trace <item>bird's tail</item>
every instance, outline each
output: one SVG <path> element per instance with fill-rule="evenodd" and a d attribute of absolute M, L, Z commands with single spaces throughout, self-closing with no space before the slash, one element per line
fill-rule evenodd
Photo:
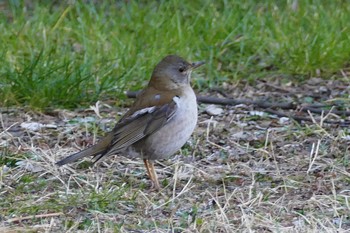
<path fill-rule="evenodd" d="M 108 148 L 110 144 L 111 140 L 111 135 L 106 135 L 108 136 L 102 139 L 96 144 L 95 145 L 81 151 L 77 153 L 71 155 L 55 163 L 59 166 L 65 165 L 65 164 L 74 162 L 82 158 L 90 156 L 96 156 L 96 155 L 104 153 Z"/>

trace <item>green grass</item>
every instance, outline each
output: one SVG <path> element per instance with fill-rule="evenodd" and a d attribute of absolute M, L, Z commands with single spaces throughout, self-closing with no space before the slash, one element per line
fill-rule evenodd
<path fill-rule="evenodd" d="M 207 65 L 196 74 L 194 83 L 196 88 L 201 90 L 227 82 L 243 79 L 253 80 L 275 74 L 286 75 L 296 81 L 302 80 L 320 73 L 323 78 L 329 78 L 341 69 L 349 67 L 350 51 L 350 29 L 348 25 L 350 21 L 350 5 L 343 1 L 298 1 L 298 9 L 293 9 L 293 1 L 214 1 L 160 1 L 149 3 L 145 1 L 105 1 L 95 4 L 90 1 L 77 1 L 73 4 L 60 3 L 48 1 L 33 1 L 29 3 L 13 0 L 1 5 L 0 22 L 0 54 L 4 59 L 0 59 L 0 102 L 1 106 L 24 105 L 39 109 L 51 107 L 73 108 L 81 105 L 85 106 L 99 99 L 118 99 L 117 104 L 123 100 L 125 90 L 141 88 L 150 76 L 153 67 L 164 55 L 176 53 L 190 60 L 207 60 Z"/>
<path fill-rule="evenodd" d="M 194 73 L 193 85 L 198 92 L 226 83 L 233 83 L 238 80 L 252 81 L 272 77 L 287 77 L 288 81 L 301 82 L 317 75 L 325 79 L 337 77 L 343 68 L 348 75 L 350 56 L 350 5 L 345 1 L 312 0 L 262 1 L 209 1 L 74 1 L 70 4 L 53 1 L 12 0 L 0 4 L 0 106 L 27 106 L 29 110 L 0 111 L 0 122 L 4 130 L 0 134 L 0 217 L 0 232 L 52 231 L 117 232 L 143 231 L 176 232 L 288 231 L 333 232 L 350 227 L 348 203 L 350 186 L 349 171 L 349 130 L 320 124 L 305 125 L 292 121 L 282 124 L 267 115 L 262 117 L 246 115 L 250 108 L 234 111 L 234 116 L 214 116 L 219 125 L 215 129 L 208 126 L 209 116 L 201 111 L 199 124 L 193 137 L 193 144 L 185 146 L 176 157 L 156 165 L 163 189 L 159 192 L 152 191 L 142 161 L 116 156 L 91 168 L 89 159 L 71 166 L 57 167 L 55 162 L 85 146 L 84 139 L 98 138 L 101 133 L 99 117 L 83 124 L 81 119 L 92 114 L 81 111 L 69 112 L 65 110 L 47 115 L 30 109 L 41 110 L 87 106 L 98 100 L 113 100 L 117 106 L 124 103 L 124 90 L 139 90 L 148 80 L 155 64 L 167 54 L 176 53 L 189 60 L 206 60 L 207 64 Z M 57 125 L 57 129 L 44 128 L 36 133 L 14 127 L 23 121 L 48 122 Z M 347 90 L 335 86 L 335 92 L 328 95 L 332 102 L 349 103 Z M 260 89 L 250 86 L 232 94 L 235 98 L 261 96 Z M 306 103 L 314 103 L 316 98 L 308 95 L 313 86 L 303 89 L 301 84 L 296 84 L 296 92 L 303 90 L 299 98 Z M 109 119 L 119 115 L 119 110 L 101 106 L 103 118 Z M 263 92 L 267 96 L 275 96 L 274 91 Z M 242 130 L 243 136 L 232 137 Z M 330 119 L 340 119 L 331 114 Z M 319 143 L 319 149 L 311 151 Z"/>

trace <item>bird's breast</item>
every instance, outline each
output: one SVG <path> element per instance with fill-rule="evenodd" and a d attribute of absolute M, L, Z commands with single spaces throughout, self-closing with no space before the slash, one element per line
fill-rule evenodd
<path fill-rule="evenodd" d="M 164 159 L 169 157 L 178 151 L 186 142 L 192 134 L 197 122 L 197 116 L 198 114 L 196 96 L 191 88 L 185 92 L 185 94 L 174 97 L 174 100 L 178 106 L 178 108 L 175 114 L 164 126 L 154 133 L 138 143 L 135 149 L 142 155 L 139 156 L 148 159 Z"/>

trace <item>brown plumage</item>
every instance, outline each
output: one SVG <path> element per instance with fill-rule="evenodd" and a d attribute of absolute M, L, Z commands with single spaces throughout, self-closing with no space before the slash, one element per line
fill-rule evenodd
<path fill-rule="evenodd" d="M 94 156 L 96 162 L 102 158 L 114 154 L 119 154 L 135 156 L 144 159 L 145 164 L 148 174 L 156 189 L 159 189 L 159 183 L 154 168 L 152 160 L 167 158 L 179 150 L 188 139 L 193 131 L 197 121 L 197 107 L 195 95 L 190 85 L 190 75 L 192 70 L 204 64 L 204 62 L 190 63 L 175 55 L 169 55 L 162 60 L 155 68 L 148 86 L 138 95 L 134 103 L 129 110 L 117 123 L 112 131 L 110 132 L 95 145 L 79 152 L 71 155 L 56 163 L 60 166 L 72 162 L 88 156 Z"/>

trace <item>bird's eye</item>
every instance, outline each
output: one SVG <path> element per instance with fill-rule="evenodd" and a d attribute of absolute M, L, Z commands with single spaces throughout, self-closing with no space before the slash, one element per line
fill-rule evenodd
<path fill-rule="evenodd" d="M 179 73 L 180 71 L 181 73 L 185 71 L 185 67 L 181 66 L 179 69 Z"/>

